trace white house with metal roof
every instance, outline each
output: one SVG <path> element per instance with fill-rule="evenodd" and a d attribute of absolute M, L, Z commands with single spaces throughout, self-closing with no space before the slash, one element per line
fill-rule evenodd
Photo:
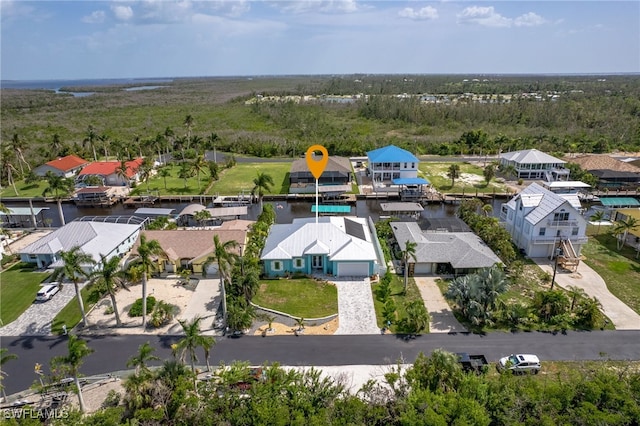
<path fill-rule="evenodd" d="M 418 171 L 419 159 L 414 155 L 408 151 L 392 145 L 367 152 L 368 164 L 368 171 L 373 182 L 385 182 L 390 183 L 394 179 L 412 179 L 418 177 Z"/>
<path fill-rule="evenodd" d="M 85 221 L 76 220 L 65 225 L 22 249 L 19 254 L 22 262 L 35 263 L 40 268 L 62 266 L 60 252 L 67 251 L 76 246 L 80 247 L 81 251 L 90 255 L 99 265 L 102 255 L 109 259 L 114 256 L 122 256 L 129 251 L 137 239 L 141 228 L 140 224 Z M 85 272 L 90 272 L 96 268 L 86 265 Z"/>
<path fill-rule="evenodd" d="M 557 248 L 562 250 L 562 256 L 578 260 L 582 245 L 587 242 L 586 231 L 587 222 L 572 202 L 561 195 L 550 191 L 536 183 L 532 183 L 508 202 L 502 205 L 500 217 L 516 246 L 521 249 L 530 257 L 553 257 Z"/>
<path fill-rule="evenodd" d="M 549 182 L 561 180 L 568 180 L 570 171 L 563 166 L 566 162 L 536 149 L 529 149 L 525 150 L 514 151 L 500 154 L 500 164 L 502 168 L 506 167 L 513 166 L 517 174 L 517 178 L 528 179 L 541 179 Z"/>
<path fill-rule="evenodd" d="M 318 274 L 340 276 L 369 276 L 378 272 L 378 254 L 375 248 L 375 237 L 366 218 L 335 216 L 333 217 L 320 217 L 317 224 L 315 218 L 295 218 L 291 224 L 276 224 L 272 226 L 261 255 L 266 275 L 272 277 L 298 273 L 307 275 Z"/>
<path fill-rule="evenodd" d="M 434 274 L 448 274 L 459 275 L 472 273 L 482 268 L 491 267 L 502 262 L 499 258 L 478 236 L 471 232 L 426 231 L 420 228 L 419 224 L 415 222 L 391 222 L 391 227 L 400 250 L 405 250 L 407 241 L 416 243 L 415 256 L 415 262 L 411 258 L 410 262 L 415 264 L 408 267 L 415 275 Z"/>

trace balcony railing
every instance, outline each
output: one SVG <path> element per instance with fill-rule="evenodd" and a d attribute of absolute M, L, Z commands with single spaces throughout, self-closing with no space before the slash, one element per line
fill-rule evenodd
<path fill-rule="evenodd" d="M 583 244 L 588 241 L 588 237 L 580 237 L 576 236 L 568 237 L 564 236 L 560 237 L 556 236 L 532 236 L 531 241 L 535 244 L 550 244 L 555 242 L 558 243 L 564 239 L 568 239 L 574 244 Z"/>
<path fill-rule="evenodd" d="M 562 220 L 558 221 L 552 220 L 548 220 L 547 222 L 547 226 L 552 227 L 578 227 L 579 225 L 577 220 Z"/>

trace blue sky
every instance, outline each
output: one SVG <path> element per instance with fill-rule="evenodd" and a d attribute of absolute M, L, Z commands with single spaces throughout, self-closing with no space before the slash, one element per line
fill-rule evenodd
<path fill-rule="evenodd" d="M 447 1 L 433 2 L 411 1 L 311 0 L 299 1 L 264 0 L 170 1 L 53 1 L 1 0 L 1 78 L 18 80 L 253 75 L 384 73 L 405 74 L 460 73 L 599 73 L 640 72 L 640 2 L 636 1 Z"/>

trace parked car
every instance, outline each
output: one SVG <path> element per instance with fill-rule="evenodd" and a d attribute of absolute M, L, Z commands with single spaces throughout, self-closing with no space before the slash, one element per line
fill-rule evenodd
<path fill-rule="evenodd" d="M 508 356 L 500 358 L 497 366 L 500 371 L 509 370 L 515 373 L 523 373 L 530 372 L 537 375 L 541 368 L 541 364 L 538 356 L 530 354 L 512 354 Z"/>
<path fill-rule="evenodd" d="M 59 290 L 59 286 L 58 283 L 52 283 L 43 286 L 38 292 L 36 296 L 36 300 L 42 302 L 50 300 Z"/>

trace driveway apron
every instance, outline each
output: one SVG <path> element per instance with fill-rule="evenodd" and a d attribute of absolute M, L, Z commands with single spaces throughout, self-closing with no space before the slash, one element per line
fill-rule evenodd
<path fill-rule="evenodd" d="M 467 331 L 458 321 L 455 317 L 452 311 L 436 283 L 437 277 L 420 277 L 416 276 L 414 279 L 422 297 L 426 308 L 430 315 L 430 324 L 429 322 L 430 333 L 440 333 L 463 332 Z"/>
<path fill-rule="evenodd" d="M 340 279 L 331 281 L 337 286 L 338 296 L 339 326 L 335 333 L 337 335 L 341 335 L 354 334 L 358 335 L 369 334 L 380 334 L 382 330 L 378 329 L 371 287 L 369 278 L 359 279 L 353 278 L 351 279 Z"/>

